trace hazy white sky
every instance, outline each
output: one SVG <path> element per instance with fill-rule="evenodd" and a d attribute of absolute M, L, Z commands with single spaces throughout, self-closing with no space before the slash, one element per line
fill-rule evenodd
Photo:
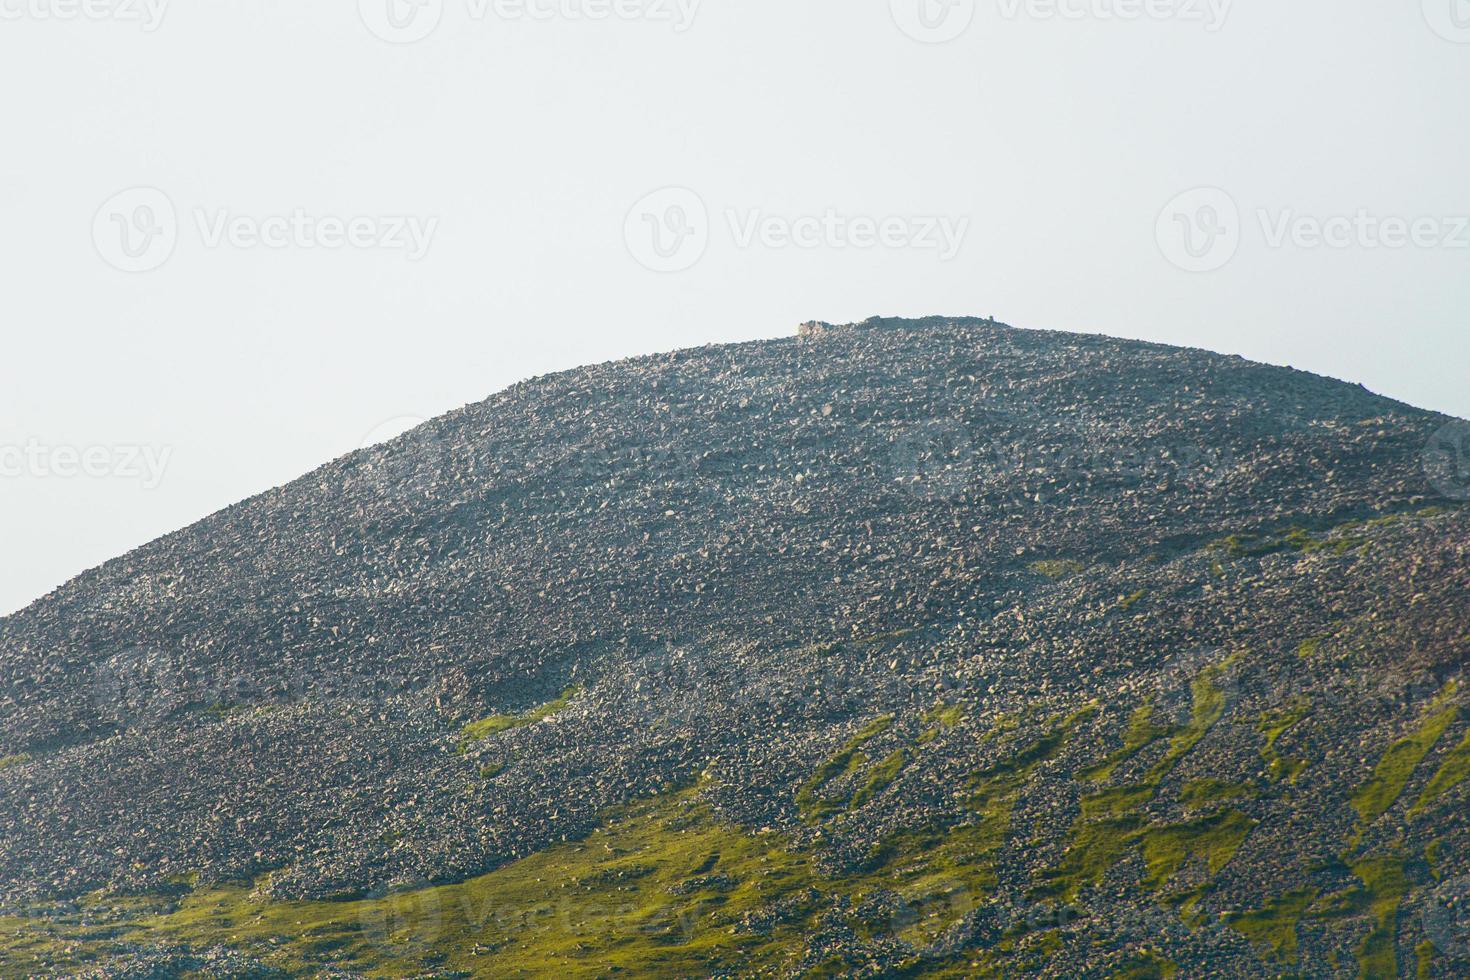
<path fill-rule="evenodd" d="M 1414 403 L 1469 417 L 1470 172 L 1470 0 L 985 0 L 215 0 L 0 0 L 0 182 L 4 386 L 0 392 L 0 612 L 18 608 L 79 571 L 346 452 L 406 420 L 433 416 L 532 375 L 625 355 L 789 333 L 800 320 L 947 313 L 1201 346 L 1345 378 Z"/>

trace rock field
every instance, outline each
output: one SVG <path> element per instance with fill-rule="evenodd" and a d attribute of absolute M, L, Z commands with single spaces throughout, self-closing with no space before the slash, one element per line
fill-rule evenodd
<path fill-rule="evenodd" d="M 313 950 L 131 931 L 142 913 L 101 915 L 98 895 L 172 901 L 246 884 L 254 902 L 320 909 L 445 888 L 577 852 L 591 834 L 654 834 L 627 814 L 686 805 L 709 829 L 801 861 L 800 888 L 756 890 L 731 845 L 662 894 L 693 917 L 683 932 L 623 975 L 1470 976 L 1470 509 L 1470 427 L 1313 374 L 1200 351 L 1098 337 L 1019 330 L 983 319 L 874 320 L 780 340 L 696 349 L 579 369 L 526 382 L 233 507 L 85 574 L 0 624 L 0 975 L 610 975 L 615 940 L 584 940 L 529 961 L 531 943 L 442 940 L 418 960 L 344 943 Z"/>

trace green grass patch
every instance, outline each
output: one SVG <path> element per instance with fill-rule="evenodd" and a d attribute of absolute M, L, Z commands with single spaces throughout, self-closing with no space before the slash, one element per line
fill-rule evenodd
<path fill-rule="evenodd" d="M 1110 779 L 1118 767 L 1135 757 L 1138 753 L 1161 738 L 1173 734 L 1173 727 L 1155 723 L 1153 706 L 1147 704 L 1134 711 L 1126 728 L 1122 747 L 1104 758 L 1100 763 L 1082 770 L 1079 775 L 1084 780 L 1100 782 Z"/>
<path fill-rule="evenodd" d="M 1443 796 L 1470 777 L 1470 732 L 1467 733 L 1459 743 L 1449 751 L 1410 812 L 1414 816 L 1429 808 Z"/>
<path fill-rule="evenodd" d="M 1439 840 L 1431 841 L 1425 848 L 1424 857 L 1431 874 L 1435 880 L 1439 880 L 1441 876 L 1440 866 L 1443 858 L 1443 842 Z"/>
<path fill-rule="evenodd" d="M 912 920 L 901 923 L 900 937 L 919 943 L 931 941 L 945 929 L 984 901 L 996 886 L 995 855 L 1004 841 L 1007 826 L 985 818 L 977 823 L 913 828 L 888 835 L 873 848 L 860 872 L 844 880 L 861 892 L 881 887 L 891 888 L 913 905 Z"/>
<path fill-rule="evenodd" d="M 1133 853 L 1140 853 L 1146 866 L 1143 885 L 1169 904 L 1190 906 L 1203 894 L 1199 888 L 1175 895 L 1165 894 L 1171 879 L 1188 865 L 1200 864 L 1208 876 L 1214 876 L 1231 860 L 1256 823 L 1238 810 L 1224 810 L 1176 823 L 1154 822 L 1141 811 L 1156 798 L 1161 782 L 1221 717 L 1226 707 L 1224 693 L 1216 681 L 1222 672 L 1231 668 L 1238 657 L 1201 671 L 1192 684 L 1194 702 L 1190 722 L 1181 726 L 1157 725 L 1147 704 L 1133 715 L 1124 737 L 1124 748 L 1079 777 L 1091 781 L 1109 778 L 1125 758 L 1131 758 L 1148 745 L 1167 739 L 1164 755 L 1137 780 L 1084 795 L 1061 860 L 1031 892 L 1034 898 L 1073 901 L 1084 887 L 1099 884 L 1110 870 Z"/>
<path fill-rule="evenodd" d="M 1053 581 L 1060 581 L 1084 571 L 1086 567 L 1082 562 L 1069 559 L 1051 559 L 1032 562 L 1027 566 L 1030 571 Z"/>
<path fill-rule="evenodd" d="M 1042 883 L 1033 889 L 1032 896 L 1038 900 L 1059 899 L 1067 903 L 1074 901 L 1083 887 L 1100 883 L 1108 871 L 1127 857 L 1137 845 L 1148 825 L 1142 816 L 1125 815 L 1098 820 L 1079 821 L 1072 828 L 1062 860 L 1056 868 L 1046 874 Z"/>
<path fill-rule="evenodd" d="M 796 803 L 804 819 L 810 822 L 819 821 L 841 811 L 845 802 L 824 797 L 819 794 L 826 785 L 839 777 L 855 772 L 868 761 L 861 750 L 865 744 L 889 729 L 895 718 L 891 714 L 878 717 L 863 727 L 835 754 L 821 764 L 813 774 L 798 790 Z"/>
<path fill-rule="evenodd" d="M 1145 781 L 1155 785 L 1170 772 L 1180 759 L 1194 748 L 1223 716 L 1228 706 L 1223 688 L 1217 683 L 1217 679 L 1236 665 L 1242 655 L 1233 654 L 1221 663 L 1204 669 L 1193 681 L 1191 687 L 1193 701 L 1190 721 L 1172 733 L 1166 754 L 1147 774 Z"/>
<path fill-rule="evenodd" d="M 1266 766 L 1268 776 L 1275 782 L 1287 780 L 1294 784 L 1306 764 L 1303 760 L 1282 756 L 1276 749 L 1276 744 L 1283 735 L 1310 715 L 1311 707 L 1309 699 L 1299 698 L 1291 705 L 1280 710 L 1262 713 L 1256 728 L 1266 739 L 1259 752 Z"/>
<path fill-rule="evenodd" d="M 788 970 L 816 916 L 832 907 L 834 888 L 778 835 L 749 833 L 714 819 L 692 791 L 680 791 L 618 811 L 584 841 L 564 844 L 462 883 L 336 903 L 264 900 L 249 884 L 187 891 L 176 897 L 127 898 L 92 896 L 75 915 L 0 921 L 0 974 L 40 973 L 40 964 L 73 965 L 105 959 L 113 941 L 206 947 L 225 944 L 299 976 L 340 968 L 379 978 L 462 971 L 477 976 L 642 976 L 771 975 Z"/>
<path fill-rule="evenodd" d="M 906 830 L 887 836 L 869 855 L 863 878 L 871 884 L 886 882 L 907 897 L 921 896 L 931 910 L 925 932 L 907 938 L 929 940 L 984 900 L 997 886 L 997 855 L 1010 837 L 1014 809 L 1021 792 L 1041 765 L 1056 758 L 1079 726 L 1095 716 L 1096 708 L 1090 705 L 1074 713 L 1049 719 L 1041 734 L 1025 742 L 1003 760 L 972 776 L 963 801 L 973 818 L 955 825 L 933 825 Z M 1009 720 L 999 722 L 1005 732 L 1013 730 Z"/>
<path fill-rule="evenodd" d="M 1391 808 L 1401 795 L 1414 771 L 1449 727 L 1460 715 L 1459 706 L 1438 707 L 1455 691 L 1451 683 L 1441 695 L 1432 714 L 1412 734 L 1390 745 L 1376 766 L 1370 779 L 1354 793 L 1351 802 L 1359 818 L 1360 833 Z"/>
<path fill-rule="evenodd" d="M 517 715 L 493 715 L 465 725 L 460 734 L 459 750 L 462 754 L 474 743 L 510 730 L 535 724 L 565 709 L 581 691 L 581 687 L 575 685 L 564 689 L 556 699 Z"/>
<path fill-rule="evenodd" d="M 1433 941 L 1425 940 L 1416 947 L 1416 980 L 1433 980 L 1433 965 L 1438 953 Z"/>
<path fill-rule="evenodd" d="M 31 761 L 31 756 L 24 753 L 0 756 L 0 771 L 24 764 Z"/>
<path fill-rule="evenodd" d="M 1094 717 L 1097 711 L 1095 706 L 1090 705 L 1068 716 L 1052 719 L 1043 734 L 1030 741 L 1009 757 L 974 775 L 969 782 L 966 803 L 970 808 L 984 814 L 997 815 L 1004 806 L 1008 821 L 1009 807 L 1040 765 L 1055 758 L 1079 726 Z"/>
<path fill-rule="evenodd" d="M 1430 518 L 1446 512 L 1445 508 L 1431 507 L 1412 512 L 1390 513 L 1369 519 L 1347 521 L 1325 531 L 1314 532 L 1302 527 L 1291 527 L 1281 531 L 1231 535 L 1207 544 L 1205 550 L 1218 552 L 1232 559 L 1264 556 L 1284 552 L 1307 554 L 1323 552 L 1340 556 L 1365 548 L 1371 540 L 1364 532 L 1415 518 Z"/>
<path fill-rule="evenodd" d="M 1361 976 L 1370 980 L 1391 980 L 1398 976 L 1397 949 L 1398 915 L 1400 906 L 1411 887 L 1403 862 L 1400 858 L 1387 857 L 1367 860 L 1353 866 L 1353 872 L 1363 882 L 1369 911 L 1373 918 L 1373 928 L 1358 946 L 1357 955 Z"/>
<path fill-rule="evenodd" d="M 1127 596 L 1121 597 L 1118 603 L 1118 607 L 1121 611 L 1126 612 L 1130 610 L 1147 595 L 1147 590 L 1139 590 Z"/>
<path fill-rule="evenodd" d="M 113 941 L 206 947 L 224 943 L 278 967 L 308 976 L 335 968 L 384 977 L 463 971 L 477 976 L 562 975 L 573 978 L 622 974 L 653 977 L 788 974 L 825 916 L 835 915 L 863 935 L 927 944 L 982 902 L 995 887 L 994 856 L 1007 839 L 1017 795 L 1042 764 L 1057 757 L 1076 728 L 1096 713 L 1090 708 L 1047 722 L 1042 731 L 972 779 L 965 801 L 972 816 L 955 825 L 907 830 L 887 837 L 862 867 L 839 879 L 826 879 L 782 834 L 750 832 L 718 821 L 689 789 L 615 810 L 586 840 L 560 845 L 466 882 L 341 902 L 297 902 L 266 900 L 250 885 L 180 890 L 180 895 L 127 899 L 95 897 L 78 916 L 0 923 L 0 972 L 40 972 L 39 963 L 104 961 Z M 852 771 L 863 745 L 890 728 L 893 718 L 886 716 L 866 724 L 817 772 L 815 786 Z M 913 976 L 969 976 L 973 953 L 953 960 L 914 960 Z M 1059 939 L 1021 936 L 1011 939 L 1008 956 L 1036 957 L 1038 968 Z M 883 889 L 901 897 L 904 913 L 865 920 L 862 904 Z M 899 750 L 874 767 L 863 787 L 877 787 L 898 771 L 912 750 Z M 105 937 L 95 932 L 99 908 L 125 907 Z M 831 975 L 842 975 L 855 965 L 832 963 Z"/>
<path fill-rule="evenodd" d="M 223 944 L 297 976 L 341 970 L 376 977 L 431 975 L 608 977 L 772 976 L 792 974 L 811 937 L 832 916 L 867 937 L 928 943 L 982 902 L 993 880 L 984 860 L 1001 828 L 986 823 L 912 832 L 891 837 L 869 867 L 834 880 L 821 875 L 808 855 L 778 833 L 756 833 L 719 821 L 700 800 L 697 789 L 685 789 L 616 809 L 588 838 L 556 846 L 465 882 L 340 901 L 294 901 L 266 899 L 253 884 L 198 888 L 185 883 L 166 896 L 89 896 L 78 909 L 25 919 L 0 917 L 0 976 L 69 973 L 99 965 L 134 944 L 205 948 Z M 905 976 L 971 976 L 969 953 L 952 959 L 916 957 Z M 902 912 L 869 917 L 861 908 L 882 889 L 902 898 Z M 1008 948 L 1039 957 L 1056 948 L 1054 938 L 1021 939 Z M 834 963 L 805 975 L 845 976 L 856 964 Z"/>
<path fill-rule="evenodd" d="M 1404 858 L 1395 855 L 1359 859 L 1348 866 L 1361 885 L 1322 899 L 1310 912 L 1312 918 L 1329 921 L 1369 917 L 1370 927 L 1355 949 L 1360 976 L 1369 980 L 1390 980 L 1398 976 L 1397 941 L 1400 906 L 1412 887 Z"/>
<path fill-rule="evenodd" d="M 962 721 L 964 717 L 964 708 L 959 705 L 952 705 L 940 704 L 926 713 L 923 720 L 927 723 L 934 724 L 947 729 L 957 727 Z"/>
<path fill-rule="evenodd" d="M 1094 705 L 1089 705 L 1068 716 L 1052 719 L 1043 734 L 1027 744 L 1012 756 L 977 774 L 971 781 L 972 799 L 992 796 L 997 787 L 1016 788 L 1031 776 L 1039 765 L 1056 757 L 1078 726 L 1094 717 L 1099 709 Z"/>
<path fill-rule="evenodd" d="M 1266 947 L 1277 961 L 1287 964 L 1296 964 L 1299 958 L 1298 927 L 1320 895 L 1319 889 L 1305 888 L 1280 895 L 1267 904 L 1263 909 L 1229 916 L 1227 922 L 1228 926 L 1259 946 Z"/>
<path fill-rule="evenodd" d="M 1350 523 L 1321 534 L 1315 534 L 1301 527 L 1293 527 L 1279 533 L 1232 535 L 1211 543 L 1208 548 L 1222 552 L 1231 559 L 1256 558 L 1286 552 L 1309 554 L 1320 552 L 1343 555 L 1365 546 L 1369 540 L 1353 531 L 1366 526 L 1361 523 Z"/>
<path fill-rule="evenodd" d="M 1135 812 L 1088 822 L 1074 829 L 1063 863 L 1035 893 L 1039 898 L 1059 898 L 1071 903 L 1084 886 L 1100 884 L 1107 872 L 1136 850 L 1141 852 L 1146 868 L 1143 883 L 1154 895 L 1162 895 L 1171 879 L 1188 865 L 1198 862 L 1213 877 L 1229 863 L 1257 822 L 1233 808 L 1191 821 L 1155 824 Z M 1200 895 L 1186 893 L 1178 896 L 1162 896 L 1171 905 L 1197 900 Z"/>
<path fill-rule="evenodd" d="M 888 788 L 896 779 L 910 759 L 907 749 L 900 749 L 892 753 L 875 767 L 853 796 L 849 804 L 849 809 L 855 809 L 864 805 Z"/>
<path fill-rule="evenodd" d="M 928 726 L 916 740 L 916 744 L 923 745 L 933 742 L 943 731 L 955 728 L 963 721 L 965 712 L 963 706 L 940 703 L 925 714 L 922 721 Z"/>
<path fill-rule="evenodd" d="M 1457 693 L 1455 682 L 1449 682 L 1429 710 L 1428 715 L 1411 734 L 1391 744 L 1380 759 L 1370 779 L 1353 795 L 1352 804 L 1358 816 L 1358 828 L 1350 840 L 1345 860 L 1362 886 L 1328 897 L 1313 911 L 1317 917 L 1328 920 L 1368 915 L 1373 925 L 1356 949 L 1360 976 L 1367 978 L 1392 978 L 1398 975 L 1397 935 L 1400 906 L 1412 888 L 1405 859 L 1397 855 L 1365 857 L 1354 860 L 1352 855 L 1370 826 L 1396 804 L 1418 766 L 1462 713 L 1458 705 L 1445 703 Z M 1450 752 L 1414 807 L 1415 812 L 1438 796 L 1429 794 L 1431 786 L 1440 794 L 1454 785 L 1459 746 Z M 1433 871 L 1437 854 L 1434 841 L 1426 850 L 1426 860 Z"/>
<path fill-rule="evenodd" d="M 1110 980 L 1170 980 L 1179 973 L 1178 965 L 1153 952 L 1146 952 L 1131 959 L 1121 968 L 1110 976 Z"/>
<path fill-rule="evenodd" d="M 1232 559 L 1264 556 L 1284 549 L 1284 545 L 1278 538 L 1253 535 L 1230 535 L 1206 545 L 1207 550 L 1223 552 L 1226 556 Z"/>
<path fill-rule="evenodd" d="M 1249 785 L 1212 778 L 1204 778 L 1187 783 L 1180 792 L 1180 802 L 1187 806 L 1198 807 L 1234 799 L 1248 799 L 1257 796 L 1256 790 Z"/>

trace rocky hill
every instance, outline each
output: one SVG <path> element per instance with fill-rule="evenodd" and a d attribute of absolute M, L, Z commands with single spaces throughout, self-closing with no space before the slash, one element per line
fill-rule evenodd
<path fill-rule="evenodd" d="M 88 573 L 0 624 L 0 975 L 164 976 L 1463 976 L 1470 972 L 1470 509 L 1469 428 L 1344 383 L 1233 357 L 1099 337 L 1018 330 L 986 320 L 935 318 L 810 328 L 794 339 L 690 350 L 576 370 L 524 383 L 238 505 Z"/>

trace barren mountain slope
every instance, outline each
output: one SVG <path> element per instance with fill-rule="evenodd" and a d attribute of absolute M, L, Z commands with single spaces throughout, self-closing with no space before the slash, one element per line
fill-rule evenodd
<path fill-rule="evenodd" d="M 1451 421 L 1325 378 L 1199 351 L 940 318 L 817 328 L 801 338 L 693 350 L 576 370 L 522 384 L 198 523 L 80 577 L 0 626 L 0 972 L 135 975 L 350 972 L 387 975 L 973 975 L 1458 976 L 1470 969 L 1470 733 L 1470 560 L 1470 477 L 1444 439 Z"/>

